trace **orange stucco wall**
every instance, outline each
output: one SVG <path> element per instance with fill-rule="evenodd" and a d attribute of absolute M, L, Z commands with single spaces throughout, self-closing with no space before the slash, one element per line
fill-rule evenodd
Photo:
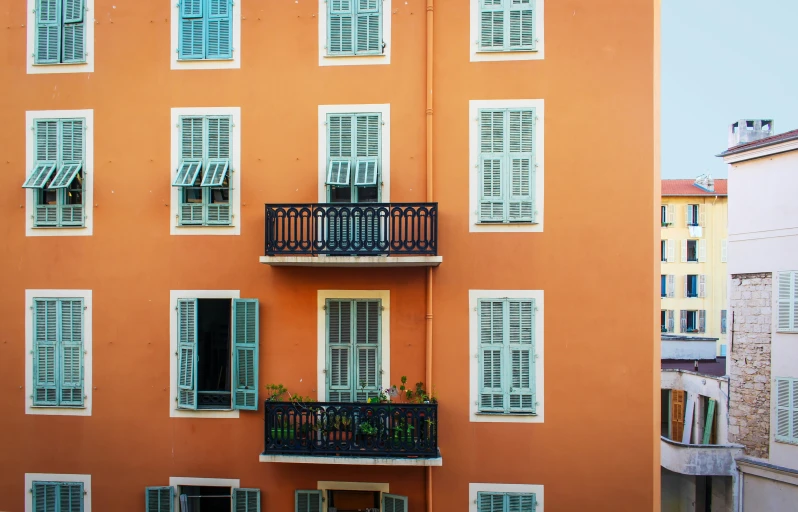
<path fill-rule="evenodd" d="M 26 2 L 6 0 L 0 6 L 0 219 L 2 286 L 0 297 L 0 511 L 23 511 L 25 473 L 92 474 L 93 511 L 143 511 L 145 485 L 166 485 L 170 476 L 240 478 L 242 486 L 262 489 L 263 511 L 292 511 L 294 489 L 315 488 L 318 480 L 390 482 L 392 493 L 409 495 L 411 512 L 425 510 L 425 469 L 258 463 L 263 446 L 263 412 L 242 412 L 239 419 L 169 418 L 169 291 L 173 289 L 228 289 L 261 300 L 260 383 L 280 382 L 302 395 L 316 395 L 316 294 L 318 289 L 383 289 L 391 292 L 391 376 L 424 380 L 424 269 L 276 269 L 257 263 L 263 252 L 264 202 L 317 202 L 317 117 L 319 104 L 391 103 L 391 200 L 425 200 L 425 0 L 393 0 L 391 65 L 326 67 L 318 66 L 318 2 L 309 0 L 242 0 L 241 70 L 170 71 L 170 0 L 95 0 L 95 73 L 26 75 Z M 440 205 L 440 248 L 444 263 L 434 271 L 434 387 L 440 401 L 439 438 L 445 465 L 433 469 L 434 511 L 468 510 L 468 482 L 544 484 L 546 512 L 588 510 L 651 510 L 659 497 L 652 391 L 656 358 L 653 331 L 656 228 L 650 218 L 659 199 L 654 169 L 654 3 L 641 0 L 545 0 L 545 60 L 527 62 L 469 63 L 469 16 L 467 0 L 435 0 L 434 198 Z M 545 231 L 531 234 L 468 233 L 468 103 L 471 99 L 545 99 Z M 468 289 L 532 289 L 545 291 L 545 423 L 532 425 L 469 423 Z M 241 236 L 170 236 L 170 111 L 171 107 L 241 106 Z M 90 237 L 25 237 L 25 111 L 94 108 L 94 235 Z M 24 289 L 92 289 L 93 293 L 93 410 L 91 418 L 25 415 Z"/>

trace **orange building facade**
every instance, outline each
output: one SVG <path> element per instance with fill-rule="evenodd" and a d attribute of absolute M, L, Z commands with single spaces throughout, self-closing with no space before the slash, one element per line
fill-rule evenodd
<path fill-rule="evenodd" d="M 496 511 L 653 510 L 659 503 L 656 313 L 654 212 L 659 204 L 655 135 L 657 4 L 649 1 L 307 0 L 141 0 L 20 0 L 0 8 L 2 63 L 0 118 L 4 292 L 0 297 L 3 322 L 1 388 L 0 510 L 16 511 L 349 511 Z M 408 389 L 423 381 L 424 395 L 390 396 L 406 376 Z"/>

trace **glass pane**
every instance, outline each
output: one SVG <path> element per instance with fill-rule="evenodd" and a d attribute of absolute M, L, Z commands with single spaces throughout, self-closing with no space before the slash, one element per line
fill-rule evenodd
<path fill-rule="evenodd" d="M 367 187 L 358 187 L 358 203 L 372 203 L 378 201 L 378 186 L 369 186 Z"/>
<path fill-rule="evenodd" d="M 189 203 L 202 203 L 202 189 L 198 187 L 187 187 L 183 189 L 184 191 L 184 202 Z"/>
<path fill-rule="evenodd" d="M 348 203 L 352 202 L 352 190 L 350 186 L 336 186 L 332 185 L 330 188 L 330 202 L 335 203 Z"/>
<path fill-rule="evenodd" d="M 83 172 L 81 169 L 70 184 L 66 192 L 66 204 L 79 205 L 83 204 Z"/>

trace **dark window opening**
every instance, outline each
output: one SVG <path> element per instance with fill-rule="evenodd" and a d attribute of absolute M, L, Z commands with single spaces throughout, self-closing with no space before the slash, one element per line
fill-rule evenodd
<path fill-rule="evenodd" d="M 231 487 L 201 486 L 179 486 L 180 512 L 231 512 Z"/>
<path fill-rule="evenodd" d="M 661 209 L 661 224 L 663 225 L 667 224 L 667 206 L 662 204 Z"/>
<path fill-rule="evenodd" d="M 661 297 L 663 298 L 667 297 L 667 276 L 665 275 L 661 275 Z"/>
<path fill-rule="evenodd" d="M 198 317 L 198 336 L 197 383 L 198 409 L 232 409 L 231 396 L 231 348 L 230 344 L 231 312 L 231 299 L 198 299 Z M 206 512 L 203 504 L 203 512 Z"/>
<path fill-rule="evenodd" d="M 661 389 L 661 436 L 669 438 L 670 434 L 669 430 L 670 406 L 670 390 L 666 389 Z M 664 310 L 663 313 L 664 316 Z"/>
<path fill-rule="evenodd" d="M 380 510 L 381 506 L 380 501 L 380 492 L 376 491 L 333 490 L 328 490 L 327 493 L 328 510 L 334 510 L 337 512 L 358 512 L 371 509 Z"/>
<path fill-rule="evenodd" d="M 352 188 L 348 185 L 342 186 L 330 185 L 330 203 L 349 203 L 353 202 L 352 197 Z"/>
<path fill-rule="evenodd" d="M 667 318 L 666 310 L 661 310 L 661 332 L 667 332 Z"/>
<path fill-rule="evenodd" d="M 697 332 L 698 326 L 698 315 L 697 311 L 686 311 L 686 332 Z"/>
<path fill-rule="evenodd" d="M 686 296 L 690 298 L 694 298 L 698 297 L 698 275 L 686 275 L 687 285 L 687 291 Z"/>
<path fill-rule="evenodd" d="M 696 205 L 688 205 L 688 225 L 693 226 L 699 226 L 699 205 L 695 204 Z"/>
<path fill-rule="evenodd" d="M 667 241 L 662 239 L 661 244 L 661 259 L 662 263 L 667 261 Z"/>
<path fill-rule="evenodd" d="M 697 249 L 697 240 L 687 240 L 687 262 L 698 262 Z"/>

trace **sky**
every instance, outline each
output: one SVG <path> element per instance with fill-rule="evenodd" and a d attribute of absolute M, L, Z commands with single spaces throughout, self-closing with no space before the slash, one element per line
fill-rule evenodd
<path fill-rule="evenodd" d="M 776 134 L 798 128 L 798 0 L 662 0 L 661 121 L 662 178 L 693 178 L 708 171 L 716 178 L 727 178 L 726 165 L 715 155 L 726 149 L 729 125 L 739 119 L 774 119 Z"/>

